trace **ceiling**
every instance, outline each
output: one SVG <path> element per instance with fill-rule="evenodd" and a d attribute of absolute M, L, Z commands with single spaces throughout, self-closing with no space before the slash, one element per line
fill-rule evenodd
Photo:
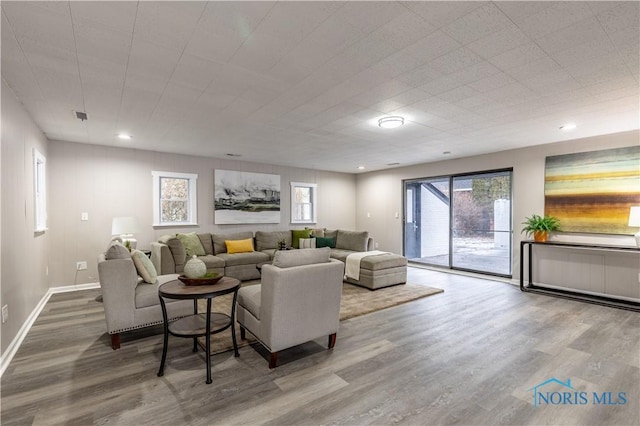
<path fill-rule="evenodd" d="M 14 2 L 2 0 L 2 76 L 48 139 L 223 158 L 230 153 L 242 160 L 352 173 L 361 165 L 368 171 L 473 155 L 639 128 L 640 2 L 98 2 Z M 406 125 L 395 129 L 378 128 L 377 119 L 390 115 L 404 116 Z M 559 127 L 572 121 L 578 128 L 560 132 Z M 88 121 L 77 120 L 75 111 L 87 112 Z M 119 140 L 118 132 L 131 133 L 133 140 Z"/>

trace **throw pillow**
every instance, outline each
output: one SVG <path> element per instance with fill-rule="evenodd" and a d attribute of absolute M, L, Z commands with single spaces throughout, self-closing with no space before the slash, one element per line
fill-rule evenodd
<path fill-rule="evenodd" d="M 195 232 L 184 234 L 177 234 L 177 238 L 182 242 L 185 248 L 186 254 L 189 258 L 194 255 L 198 256 L 202 256 L 206 255 L 205 250 L 198 236 Z"/>
<path fill-rule="evenodd" d="M 319 228 L 315 229 L 305 228 L 306 229 L 310 229 L 311 231 L 311 236 L 314 237 L 325 237 L 325 229 L 323 228 Z"/>
<path fill-rule="evenodd" d="M 296 249 L 300 248 L 299 243 L 299 239 L 302 238 L 310 238 L 311 233 L 311 229 L 304 229 L 302 230 L 292 230 L 292 234 L 293 238 L 292 247 Z"/>
<path fill-rule="evenodd" d="M 236 253 L 254 252 L 253 242 L 252 238 L 241 240 L 225 240 L 225 244 L 227 249 L 227 253 L 231 254 Z"/>
<path fill-rule="evenodd" d="M 131 254 L 127 248 L 120 242 L 116 241 L 112 241 L 107 250 L 105 254 L 105 260 L 122 259 L 126 259 L 131 258 Z"/>
<path fill-rule="evenodd" d="M 316 248 L 327 247 L 331 248 L 335 248 L 335 240 L 334 238 L 322 237 L 316 237 Z"/>
<path fill-rule="evenodd" d="M 316 248 L 316 239 L 314 238 L 300 238 L 299 241 L 299 247 L 300 249 L 309 248 Z"/>
<path fill-rule="evenodd" d="M 134 249 L 131 253 L 132 258 L 138 274 L 142 277 L 145 282 L 153 284 L 157 281 L 157 272 L 153 264 L 147 256 L 146 254 L 139 250 Z"/>

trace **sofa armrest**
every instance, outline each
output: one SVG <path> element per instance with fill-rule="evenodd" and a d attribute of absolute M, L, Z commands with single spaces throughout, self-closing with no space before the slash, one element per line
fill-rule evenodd
<path fill-rule="evenodd" d="M 168 245 L 158 242 L 151 242 L 151 261 L 156 269 L 158 275 L 163 275 L 172 274 L 176 273 L 176 267 L 175 260 Z"/>
<path fill-rule="evenodd" d="M 127 327 L 134 322 L 135 300 L 135 289 L 138 281 L 138 277 L 135 266 L 132 259 L 121 259 L 105 260 L 102 254 L 98 259 L 98 271 L 108 332 L 112 333 Z"/>

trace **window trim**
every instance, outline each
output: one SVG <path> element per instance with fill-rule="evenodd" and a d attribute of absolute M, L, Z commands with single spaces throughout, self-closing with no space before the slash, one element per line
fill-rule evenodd
<path fill-rule="evenodd" d="M 47 218 L 46 169 L 46 157 L 37 149 L 33 147 L 33 165 L 34 179 L 33 183 L 34 197 L 34 233 L 40 233 L 48 230 L 47 223 L 48 216 Z"/>
<path fill-rule="evenodd" d="M 152 171 L 153 183 L 153 227 L 198 226 L 197 219 L 197 174 L 160 171 Z M 188 218 L 186 222 L 161 222 L 161 209 L 160 184 L 161 178 L 167 178 L 188 179 Z"/>
<path fill-rule="evenodd" d="M 317 183 L 290 182 L 291 192 L 291 197 L 290 201 L 291 207 L 291 212 L 290 223 L 295 224 L 317 224 Z M 295 198 L 294 196 L 296 188 L 311 188 L 311 213 L 312 215 L 311 220 L 296 220 L 295 217 L 296 206 L 299 204 L 295 202 Z"/>

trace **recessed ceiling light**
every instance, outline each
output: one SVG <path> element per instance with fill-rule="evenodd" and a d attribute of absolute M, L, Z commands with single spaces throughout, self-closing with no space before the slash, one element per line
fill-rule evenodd
<path fill-rule="evenodd" d="M 560 130 L 566 131 L 575 129 L 577 127 L 576 124 L 572 123 L 568 123 L 564 125 L 559 127 Z"/>
<path fill-rule="evenodd" d="M 132 139 L 132 136 L 131 136 L 127 134 L 121 133 L 117 135 L 119 139 L 128 140 Z"/>
<path fill-rule="evenodd" d="M 366 169 L 365 168 L 365 166 L 358 166 L 357 169 L 362 170 Z"/>
<path fill-rule="evenodd" d="M 384 117 L 379 119 L 378 122 L 379 127 L 384 128 L 394 128 L 402 126 L 404 123 L 404 118 L 399 116 L 390 116 L 388 117 Z"/>

